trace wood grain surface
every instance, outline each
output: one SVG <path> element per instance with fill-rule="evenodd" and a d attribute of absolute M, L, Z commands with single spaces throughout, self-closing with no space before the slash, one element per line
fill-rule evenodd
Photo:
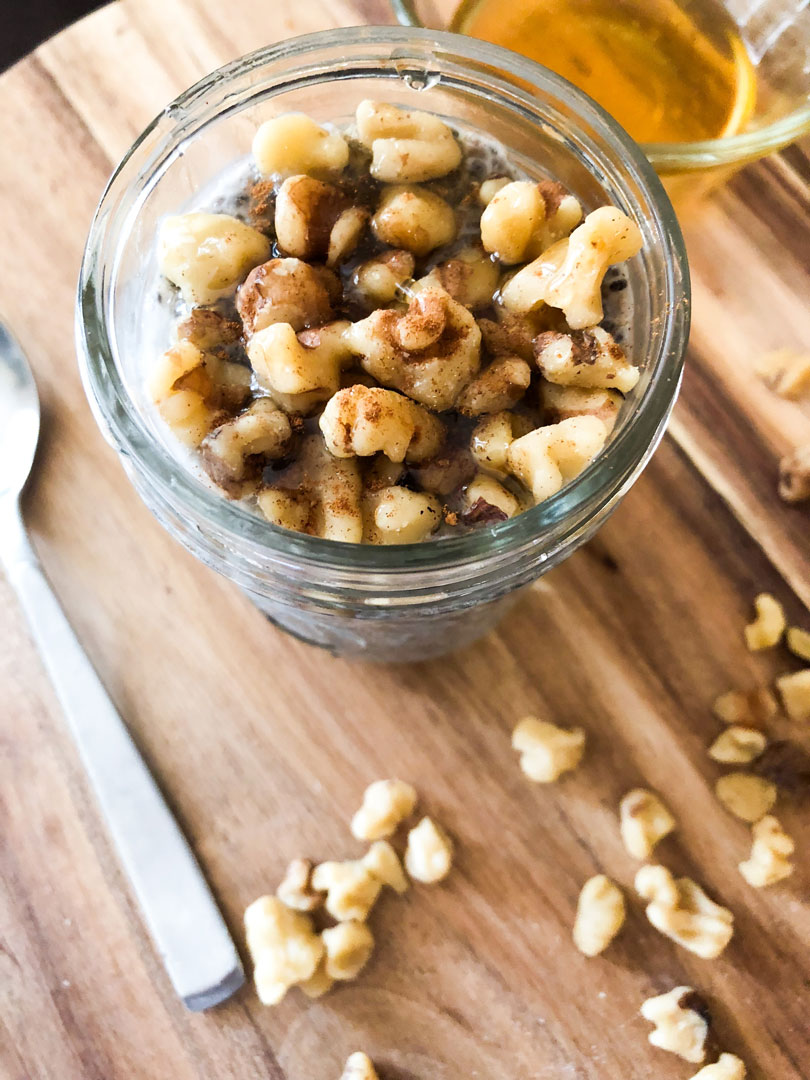
<path fill-rule="evenodd" d="M 670 433 L 644 476 L 596 540 L 535 587 L 497 633 L 455 658 L 411 667 L 365 668 L 330 658 L 274 630 L 240 594 L 178 547 L 143 508 L 94 424 L 82 393 L 73 354 L 72 305 L 80 255 L 90 216 L 113 163 L 162 104 L 200 75 L 231 57 L 295 32 L 389 18 L 383 3 L 358 1 L 121 0 L 52 40 L 0 80 L 0 303 L 34 365 L 44 404 L 44 440 L 25 510 L 37 548 L 70 617 L 194 844 L 240 945 L 242 910 L 259 893 L 272 890 L 290 857 L 346 858 L 359 852 L 346 825 L 368 781 L 394 773 L 417 783 L 426 807 L 457 840 L 458 864 L 446 884 L 383 900 L 371 918 L 379 947 L 361 979 L 312 1004 L 294 992 L 276 1009 L 261 1008 L 249 986 L 212 1014 L 190 1015 L 174 997 L 119 871 L 53 697 L 10 591 L 0 579 L 0 741 L 0 1077 L 16 1080 L 337 1080 L 347 1054 L 362 1047 L 377 1060 L 382 1080 L 686 1080 L 696 1069 L 650 1046 L 637 1008 L 647 996 L 687 982 L 709 997 L 719 1044 L 746 1059 L 752 1080 L 806 1080 L 810 1073 L 810 836 L 806 809 L 785 800 L 778 813 L 798 843 L 797 872 L 779 887 L 753 891 L 735 869 L 749 849 L 749 829 L 721 809 L 710 788 L 720 770 L 705 753 L 718 727 L 708 705 L 721 690 L 755 684 L 797 664 L 783 650 L 751 656 L 740 638 L 754 593 L 766 588 L 784 600 L 792 619 L 809 625 L 808 511 L 780 503 L 774 492 L 778 456 L 810 436 L 808 413 L 764 390 L 752 370 L 762 350 L 810 343 L 807 146 L 746 169 L 688 228 L 696 297 L 689 371 Z M 586 960 L 569 940 L 578 891 L 586 877 L 605 871 L 629 889 L 636 868 L 619 841 L 615 808 L 622 793 L 640 783 L 658 788 L 677 816 L 679 830 L 659 848 L 661 861 L 696 878 L 735 912 L 738 932 L 720 960 L 702 961 L 655 933 L 634 899 L 623 934 L 601 958 Z M 587 728 L 590 746 L 581 769 L 556 786 L 532 786 L 519 771 L 508 741 L 511 727 L 526 711 Z M 807 729 L 783 720 L 773 730 L 807 743 Z"/>

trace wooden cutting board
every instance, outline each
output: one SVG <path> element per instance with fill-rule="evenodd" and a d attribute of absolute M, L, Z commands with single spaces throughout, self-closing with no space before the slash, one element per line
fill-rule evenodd
<path fill-rule="evenodd" d="M 785 801 L 778 813 L 798 843 L 797 873 L 782 885 L 755 892 L 735 869 L 750 847 L 748 829 L 718 806 L 711 789 L 720 770 L 705 753 L 718 728 L 708 706 L 719 691 L 760 682 L 796 664 L 784 650 L 751 656 L 740 638 L 755 592 L 773 590 L 795 620 L 809 626 L 808 510 L 784 506 L 774 494 L 777 457 L 810 436 L 808 413 L 766 392 L 752 371 L 763 350 L 810 343 L 807 144 L 744 171 L 688 230 L 696 290 L 690 367 L 671 431 L 647 472 L 596 540 L 533 589 L 497 633 L 457 657 L 412 667 L 364 668 L 336 660 L 274 630 L 235 589 L 181 550 L 149 516 L 95 427 L 81 390 L 73 354 L 72 307 L 79 258 L 90 217 L 112 165 L 162 104 L 206 71 L 239 54 L 296 32 L 389 18 L 379 0 L 228 0 L 124 0 L 91 16 L 39 49 L 0 80 L 0 276 L 3 312 L 30 355 L 44 400 L 41 463 L 25 507 L 37 548 L 72 621 L 177 811 L 240 942 L 243 907 L 276 884 L 291 857 L 343 858 L 359 852 L 346 825 L 368 781 L 395 773 L 418 784 L 424 807 L 453 833 L 459 856 L 448 883 L 382 901 L 371 919 L 378 947 L 363 977 L 313 1004 L 292 992 L 278 1009 L 261 1008 L 249 986 L 212 1014 L 190 1015 L 174 997 L 119 871 L 56 705 L 11 593 L 0 580 L 2 697 L 0 943 L 0 1074 L 9 1080 L 337 1080 L 347 1054 L 362 1047 L 377 1060 L 383 1080 L 687 1080 L 695 1068 L 650 1046 L 638 1008 L 646 997 L 685 982 L 709 997 L 719 1044 L 747 1060 L 752 1080 L 799 1080 L 810 1076 L 810 833 L 805 810 Z M 578 891 L 589 875 L 605 871 L 630 890 L 636 866 L 620 845 L 615 811 L 621 794 L 639 783 L 658 788 L 678 818 L 678 832 L 658 849 L 667 866 L 693 876 L 735 912 L 738 932 L 721 960 L 701 961 L 657 934 L 632 898 L 625 931 L 601 958 L 585 960 L 569 940 Z M 520 773 L 508 740 L 513 723 L 527 712 L 587 728 L 589 745 L 584 766 L 557 786 L 533 786 Z M 807 743 L 807 728 L 781 721 L 773 730 Z"/>

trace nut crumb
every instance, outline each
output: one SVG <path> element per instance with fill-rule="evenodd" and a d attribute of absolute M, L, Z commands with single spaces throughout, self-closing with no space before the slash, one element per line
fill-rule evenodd
<path fill-rule="evenodd" d="M 790 651 L 799 658 L 810 662 L 810 631 L 797 627 L 789 627 L 786 633 L 786 643 Z"/>
<path fill-rule="evenodd" d="M 308 860 L 302 859 L 295 859 L 288 866 L 283 880 L 276 890 L 276 895 L 289 908 L 300 911 L 312 911 L 322 903 L 323 897 L 312 889 L 311 884 L 312 863 Z"/>
<path fill-rule="evenodd" d="M 606 876 L 601 874 L 593 877 L 584 884 L 579 896 L 576 917 L 573 929 L 573 940 L 580 952 L 589 957 L 593 957 L 604 951 L 619 932 L 625 920 L 626 912 L 624 897 L 618 886 Z"/>
<path fill-rule="evenodd" d="M 716 1063 L 705 1066 L 689 1080 L 745 1080 L 746 1070 L 744 1063 L 737 1056 L 727 1053 L 722 1053 Z"/>
<path fill-rule="evenodd" d="M 379 1080 L 378 1075 L 370 1058 L 364 1052 L 354 1052 L 348 1059 L 345 1066 L 340 1080 Z"/>
<path fill-rule="evenodd" d="M 533 717 L 527 717 L 518 723 L 512 734 L 512 748 L 521 753 L 520 766 L 525 775 L 535 782 L 544 783 L 555 782 L 563 773 L 575 769 L 582 759 L 585 747 L 586 735 L 581 728 L 565 729 Z"/>
<path fill-rule="evenodd" d="M 739 870 L 747 882 L 754 887 L 764 887 L 775 883 L 789 876 L 794 868 L 790 858 L 795 849 L 795 844 L 784 830 L 776 817 L 768 815 L 764 817 L 752 826 L 752 849 L 749 859 L 739 864 Z"/>
<path fill-rule="evenodd" d="M 776 685 L 786 713 L 792 720 L 810 720 L 810 667 L 793 673 L 786 674 L 776 679 Z"/>
<path fill-rule="evenodd" d="M 638 894 L 647 901 L 646 913 L 649 920 L 661 933 L 695 954 L 705 959 L 715 958 L 723 952 L 733 935 L 734 916 L 730 911 L 712 901 L 697 883 L 686 877 L 676 879 L 664 866 L 650 864 L 641 868 L 635 877 L 635 887 Z"/>
<path fill-rule="evenodd" d="M 408 874 L 415 880 L 429 884 L 435 883 L 446 877 L 452 867 L 453 850 L 451 841 L 441 828 L 429 817 L 425 817 L 408 835 L 405 863 Z"/>
<path fill-rule="evenodd" d="M 730 813 L 744 821 L 751 823 L 757 822 L 771 810 L 777 799 L 777 788 L 772 782 L 750 772 L 736 771 L 719 778 L 715 785 L 715 793 L 720 801 Z"/>
<path fill-rule="evenodd" d="M 656 794 L 648 790 L 639 788 L 628 792 L 620 801 L 620 831 L 625 848 L 631 856 L 641 860 L 649 858 L 658 842 L 672 832 L 676 826 L 674 817 Z"/>
<path fill-rule="evenodd" d="M 413 813 L 417 800 L 417 793 L 411 785 L 398 779 L 387 779 L 374 782 L 365 790 L 361 807 L 352 818 L 351 827 L 352 834 L 358 839 L 367 840 L 379 840 L 391 835 L 402 821 Z"/>
<path fill-rule="evenodd" d="M 756 614 L 755 620 L 745 627 L 745 640 L 749 651 L 758 651 L 775 646 L 781 639 L 786 627 L 786 620 L 783 607 L 774 597 L 766 593 L 762 593 L 755 598 L 754 603 Z"/>
<path fill-rule="evenodd" d="M 706 1003 L 694 989 L 688 986 L 678 986 L 667 993 L 647 999 L 641 1006 L 640 1012 L 643 1017 L 655 1025 L 655 1029 L 647 1038 L 652 1045 L 675 1054 L 690 1063 L 701 1063 L 705 1058 L 705 1046 L 709 1028 L 710 1018 Z"/>
<path fill-rule="evenodd" d="M 709 756 L 719 762 L 726 764 L 749 764 L 762 754 L 767 744 L 766 736 L 757 729 L 735 725 L 731 725 L 720 734 L 711 745 L 708 751 Z"/>
<path fill-rule="evenodd" d="M 733 690 L 722 694 L 714 701 L 713 712 L 718 718 L 728 724 L 738 724 L 757 727 L 766 723 L 778 714 L 779 708 L 776 698 L 768 687 L 759 687 L 748 691 Z"/>

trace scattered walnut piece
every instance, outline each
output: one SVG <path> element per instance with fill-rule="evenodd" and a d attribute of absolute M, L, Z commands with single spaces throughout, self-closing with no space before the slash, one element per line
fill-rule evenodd
<path fill-rule="evenodd" d="M 752 726 L 759 726 L 774 718 L 779 710 L 777 701 L 771 690 L 765 686 L 748 691 L 732 690 L 720 695 L 716 700 L 713 707 L 714 714 L 725 723 Z"/>
<path fill-rule="evenodd" d="M 742 765 L 749 764 L 757 758 L 764 750 L 767 744 L 767 737 L 757 729 L 735 725 L 731 725 L 720 734 L 711 745 L 708 751 L 709 756 L 720 763 Z"/>
<path fill-rule="evenodd" d="M 768 354 L 756 365 L 757 375 L 777 394 L 791 400 L 797 400 L 810 393 L 810 353 L 801 353 L 792 349 L 784 348 Z"/>
<path fill-rule="evenodd" d="M 667 993 L 647 999 L 641 1006 L 640 1012 L 643 1017 L 655 1025 L 655 1029 L 647 1038 L 652 1045 L 674 1054 L 691 1063 L 701 1063 L 705 1058 L 705 1045 L 708 1033 L 710 1020 L 706 1003 L 694 989 L 688 986 L 678 986 Z"/>
<path fill-rule="evenodd" d="M 780 640 L 786 628 L 786 619 L 782 605 L 770 594 L 762 593 L 755 598 L 754 603 L 756 614 L 755 620 L 745 627 L 745 640 L 749 651 L 757 651 L 775 646 Z"/>
<path fill-rule="evenodd" d="M 312 999 L 320 998 L 331 990 L 335 981 L 331 976 L 327 974 L 325 966 L 325 956 L 322 956 L 317 968 L 312 976 L 299 984 L 300 988 L 305 995 Z"/>
<path fill-rule="evenodd" d="M 390 887 L 401 896 L 408 890 L 409 884 L 398 855 L 389 842 L 384 840 L 374 842 L 361 862 L 382 884 Z"/>
<path fill-rule="evenodd" d="M 810 720 L 810 667 L 793 673 L 786 674 L 776 679 L 776 684 L 786 713 L 792 720 Z"/>
<path fill-rule="evenodd" d="M 789 627 L 786 633 L 786 643 L 790 651 L 799 658 L 810 662 L 810 631 L 797 627 Z"/>
<path fill-rule="evenodd" d="M 254 964 L 254 981 L 260 1001 L 267 1005 L 274 1005 L 280 1002 L 290 987 L 306 981 L 314 975 L 324 950 L 323 942 L 315 932 L 310 917 L 304 913 L 293 911 L 275 896 L 263 896 L 247 907 L 244 918 L 248 949 Z"/>
<path fill-rule="evenodd" d="M 318 891 L 327 893 L 325 904 L 326 909 L 337 921 L 364 921 L 377 899 L 382 888 L 382 883 L 361 860 L 340 862 L 329 861 L 319 864 L 312 873 L 312 887 Z"/>
<path fill-rule="evenodd" d="M 719 778 L 715 785 L 715 792 L 718 798 L 731 813 L 742 820 L 751 823 L 758 821 L 773 808 L 777 797 L 777 788 L 773 783 L 752 773 L 737 770 Z"/>
<path fill-rule="evenodd" d="M 347 1061 L 340 1080 L 379 1080 L 377 1073 L 370 1058 L 364 1052 L 356 1052 L 351 1054 Z"/>
<path fill-rule="evenodd" d="M 769 744 L 761 755 L 753 764 L 752 771 L 776 784 L 781 791 L 794 796 L 802 796 L 810 793 L 810 753 L 797 743 L 785 740 L 778 740 Z"/>
<path fill-rule="evenodd" d="M 604 951 L 620 931 L 626 916 L 625 901 L 620 888 L 608 877 L 600 874 L 593 877 L 586 882 L 579 895 L 576 917 L 573 929 L 573 940 L 580 952 L 589 957 L 593 957 Z"/>
<path fill-rule="evenodd" d="M 324 930 L 321 935 L 325 951 L 325 973 L 334 980 L 350 980 L 356 978 L 370 958 L 374 947 L 374 936 L 363 921 L 349 920 Z"/>
<path fill-rule="evenodd" d="M 410 877 L 418 881 L 430 884 L 440 881 L 449 873 L 452 864 L 453 850 L 451 841 L 441 828 L 429 817 L 425 817 L 408 835 L 405 859 L 405 866 Z"/>
<path fill-rule="evenodd" d="M 276 895 L 287 907 L 300 911 L 312 911 L 322 903 L 323 897 L 312 889 L 311 883 L 312 865 L 311 861 L 299 858 L 292 861 L 288 866 L 284 878 L 276 890 Z"/>
<path fill-rule="evenodd" d="M 787 834 L 776 817 L 769 815 L 763 818 L 752 826 L 752 849 L 748 860 L 739 864 L 739 870 L 747 882 L 754 887 L 764 887 L 775 883 L 789 876 L 794 868 L 790 858 L 796 848 L 794 842 Z"/>
<path fill-rule="evenodd" d="M 525 775 L 535 782 L 548 783 L 556 781 L 563 773 L 575 769 L 582 759 L 586 739 L 585 732 L 580 728 L 566 729 L 533 717 L 526 717 L 516 725 L 512 735 L 512 747 L 520 753 L 520 766 Z"/>
<path fill-rule="evenodd" d="M 746 1070 L 744 1063 L 735 1055 L 723 1052 L 716 1063 L 705 1066 L 689 1080 L 745 1080 Z"/>
<path fill-rule="evenodd" d="M 625 794 L 620 803 L 620 830 L 624 845 L 629 854 L 640 860 L 649 858 L 658 842 L 674 830 L 676 826 L 674 817 L 656 794 L 646 789 L 635 789 Z"/>
<path fill-rule="evenodd" d="M 792 454 L 786 455 L 780 460 L 778 492 L 781 498 L 788 503 L 798 503 L 810 499 L 810 444 L 797 448 Z"/>
<path fill-rule="evenodd" d="M 402 821 L 412 813 L 416 805 L 417 793 L 411 785 L 398 779 L 377 780 L 367 787 L 364 793 L 361 807 L 352 818 L 351 827 L 352 834 L 358 839 L 367 840 L 377 840 L 391 835 Z"/>
<path fill-rule="evenodd" d="M 684 877 L 676 880 L 668 869 L 659 865 L 646 865 L 639 870 L 635 879 L 635 888 L 639 895 L 648 901 L 646 912 L 649 921 L 663 934 L 702 958 L 715 958 L 721 954 L 733 936 L 733 915 L 729 910 L 713 902 L 693 880 Z"/>

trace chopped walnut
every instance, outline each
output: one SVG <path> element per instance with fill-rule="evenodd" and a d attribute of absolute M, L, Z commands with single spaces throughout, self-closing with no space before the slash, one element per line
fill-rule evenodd
<path fill-rule="evenodd" d="M 474 416 L 496 413 L 514 407 L 525 394 L 531 384 L 531 369 L 525 361 L 516 356 L 502 356 L 497 358 L 465 387 L 456 400 L 456 407 L 463 415 Z"/>
<path fill-rule="evenodd" d="M 783 457 L 779 464 L 779 476 L 778 493 L 785 502 L 792 503 L 798 503 L 810 499 L 810 444 L 798 448 L 792 453 Z"/>
<path fill-rule="evenodd" d="M 810 720 L 810 668 L 783 675 L 776 679 L 776 686 L 781 698 L 786 713 L 792 720 Z"/>
<path fill-rule="evenodd" d="M 508 412 L 501 412 L 496 414 L 484 416 L 478 423 L 473 432 L 471 443 L 472 457 L 482 469 L 501 478 L 506 477 L 508 473 L 507 455 L 509 448 L 516 438 L 514 415 Z"/>
<path fill-rule="evenodd" d="M 655 1029 L 647 1038 L 652 1045 L 675 1054 L 690 1063 L 701 1063 L 705 1058 L 705 1046 L 709 1028 L 708 1010 L 704 1001 L 694 989 L 688 986 L 679 986 L 666 993 L 646 1000 L 639 1011 L 643 1017 L 655 1025 Z"/>
<path fill-rule="evenodd" d="M 571 386 L 562 386 L 543 380 L 540 387 L 540 399 L 545 419 L 551 424 L 578 416 L 591 415 L 600 419 L 610 433 L 614 428 L 624 399 L 618 391 L 612 389 L 586 388 Z"/>
<path fill-rule="evenodd" d="M 379 545 L 416 543 L 426 540 L 441 524 L 441 504 L 434 495 L 424 492 L 417 492 L 402 486 L 393 486 L 386 489 L 368 492 L 364 500 L 364 542 Z"/>
<path fill-rule="evenodd" d="M 635 387 L 640 375 L 639 369 L 628 362 L 624 351 L 606 330 L 597 326 L 592 329 L 565 334 L 548 331 L 539 334 L 534 341 L 535 361 L 542 374 L 549 382 L 565 386 L 573 386 L 592 389 L 609 389 L 627 393 Z"/>
<path fill-rule="evenodd" d="M 458 252 L 452 259 L 439 263 L 421 282 L 428 284 L 436 284 L 443 289 L 455 300 L 471 310 L 489 307 L 497 290 L 501 271 L 480 247 L 467 247 Z"/>
<path fill-rule="evenodd" d="M 787 399 L 796 400 L 810 394 L 810 353 L 801 353 L 791 349 L 785 348 L 766 355 L 757 366 L 757 373 L 774 392 Z"/>
<path fill-rule="evenodd" d="M 767 737 L 757 729 L 731 725 L 717 737 L 708 750 L 709 756 L 721 763 L 742 765 L 751 763 L 763 752 L 767 744 Z"/>
<path fill-rule="evenodd" d="M 671 833 L 676 827 L 675 819 L 657 795 L 645 789 L 635 789 L 625 794 L 620 803 L 620 829 L 624 845 L 630 855 L 641 860 L 649 858 L 658 842 Z"/>
<path fill-rule="evenodd" d="M 508 470 L 530 490 L 537 504 L 553 495 L 587 468 L 603 447 L 609 434 L 603 422 L 594 416 L 578 416 L 549 426 L 538 428 L 512 442 L 507 451 L 506 458 Z"/>
<path fill-rule="evenodd" d="M 304 113 L 288 112 L 266 121 L 257 129 L 253 141 L 252 150 L 258 169 L 263 175 L 284 177 L 307 172 L 319 175 L 340 173 L 349 161 L 349 147 L 341 133 L 327 131 Z"/>
<path fill-rule="evenodd" d="M 319 420 L 319 425 L 331 453 L 338 457 L 367 456 L 382 453 L 391 461 L 397 463 L 405 460 L 416 462 L 432 458 L 438 451 L 444 440 L 445 431 L 442 422 L 423 407 L 401 394 L 383 388 L 355 385 L 337 392 L 330 398 Z"/>
<path fill-rule="evenodd" d="M 498 321 L 480 317 L 477 321 L 485 348 L 492 356 L 515 355 L 530 363 L 534 363 L 534 338 L 540 330 L 532 316 L 510 312 L 501 307 L 496 309 Z"/>
<path fill-rule="evenodd" d="M 209 304 L 230 293 L 252 268 L 266 259 L 270 253 L 270 240 L 260 232 L 227 214 L 190 213 L 165 218 L 160 227 L 158 256 L 161 273 L 179 289 L 186 303 Z"/>
<path fill-rule="evenodd" d="M 731 813 L 742 820 L 751 823 L 759 820 L 772 809 L 777 797 L 776 785 L 761 777 L 748 772 L 736 771 L 719 778 L 715 785 L 715 792 L 718 798 Z"/>
<path fill-rule="evenodd" d="M 378 840 L 372 844 L 367 853 L 360 862 L 385 886 L 392 888 L 397 894 L 402 895 L 408 890 L 409 884 L 398 855 L 390 843 L 385 840 Z"/>
<path fill-rule="evenodd" d="M 358 839 L 367 840 L 378 840 L 391 835 L 402 821 L 413 813 L 417 800 L 417 792 L 409 783 L 396 779 L 374 781 L 364 792 L 361 808 L 355 813 L 351 823 L 352 834 Z"/>
<path fill-rule="evenodd" d="M 786 643 L 789 650 L 795 655 L 803 660 L 810 661 L 810 631 L 796 627 L 789 627 L 786 633 Z"/>
<path fill-rule="evenodd" d="M 447 876 L 452 866 L 453 852 L 452 843 L 444 831 L 430 817 L 424 817 L 417 826 L 409 831 L 405 859 L 405 866 L 410 877 L 419 882 L 430 884 L 438 882 Z"/>
<path fill-rule="evenodd" d="M 244 917 L 248 949 L 254 964 L 254 980 L 260 1001 L 267 1005 L 274 1005 L 280 1002 L 290 987 L 304 982 L 313 976 L 324 951 L 323 943 L 314 930 L 310 917 L 303 913 L 291 910 L 275 896 L 262 896 L 248 907 Z"/>
<path fill-rule="evenodd" d="M 389 183 L 403 182 L 418 183 L 443 177 L 461 163 L 462 151 L 450 127 L 437 116 L 421 111 L 404 109 L 388 104 L 364 100 L 357 106 L 356 119 L 358 134 L 362 143 L 372 151 L 371 173 L 376 179 Z"/>
<path fill-rule="evenodd" d="M 385 189 L 371 220 L 371 227 L 378 240 L 392 247 L 403 249 L 421 257 L 453 240 L 456 234 L 457 225 L 454 210 L 444 199 L 429 190 L 403 185 L 396 185 Z"/>
<path fill-rule="evenodd" d="M 319 892 L 326 892 L 325 907 L 329 914 L 338 921 L 363 921 L 367 918 L 381 891 L 382 883 L 361 860 L 338 862 L 331 861 L 322 863 L 315 867 L 311 878 L 312 888 Z"/>
<path fill-rule="evenodd" d="M 253 334 L 247 347 L 248 355 L 258 382 L 287 413 L 306 413 L 338 391 L 341 371 L 350 359 L 350 352 L 341 338 L 346 323 L 336 323 L 297 335 L 290 324 L 274 323 Z"/>
<path fill-rule="evenodd" d="M 727 1053 L 722 1053 L 716 1063 L 705 1066 L 689 1080 L 745 1080 L 746 1070 L 744 1063 L 737 1056 Z"/>
<path fill-rule="evenodd" d="M 534 782 L 545 783 L 555 782 L 563 773 L 576 769 L 584 753 L 586 737 L 582 728 L 566 729 L 533 717 L 528 717 L 519 722 L 512 733 L 512 747 L 520 753 L 520 766 L 525 775 Z"/>
<path fill-rule="evenodd" d="M 521 506 L 516 496 L 495 479 L 480 471 L 465 489 L 464 496 L 467 507 L 463 514 L 465 524 L 495 523 L 512 517 L 521 511 Z"/>
<path fill-rule="evenodd" d="M 276 890 L 276 895 L 287 907 L 301 911 L 311 911 L 320 906 L 323 901 L 323 896 L 312 889 L 311 883 L 312 863 L 308 860 L 299 858 L 292 861 L 288 866 L 284 878 Z"/>
<path fill-rule="evenodd" d="M 207 352 L 231 346 L 239 341 L 242 329 L 239 322 L 228 318 L 212 309 L 197 307 L 192 309 L 188 316 L 177 325 L 176 332 L 178 340 L 186 340 L 203 352 Z"/>
<path fill-rule="evenodd" d="M 220 425 L 208 434 L 201 444 L 201 458 L 203 466 L 212 480 L 232 497 L 241 497 L 245 492 L 245 483 L 257 478 L 263 465 L 268 461 L 283 457 L 288 451 L 292 435 L 289 418 L 268 398 L 256 398 L 244 412 Z"/>
<path fill-rule="evenodd" d="M 534 259 L 553 244 L 569 235 L 582 218 L 582 209 L 577 199 L 566 191 L 561 184 L 549 181 L 534 182 L 518 180 L 504 185 L 490 196 L 481 217 L 481 237 L 486 250 L 496 255 L 503 264 L 511 265 Z"/>
<path fill-rule="evenodd" d="M 337 282 L 329 272 L 296 258 L 275 258 L 254 268 L 241 285 L 237 294 L 237 306 L 247 338 L 274 323 L 288 323 L 297 331 L 326 323 L 332 318 L 334 290 Z"/>
<path fill-rule="evenodd" d="M 330 246 L 331 234 L 341 216 L 348 208 L 348 200 L 340 188 L 306 175 L 291 176 L 283 182 L 278 192 L 275 213 L 275 227 L 278 246 L 289 256 L 307 260 L 325 260 Z"/>
<path fill-rule="evenodd" d="M 322 956 L 314 973 L 310 978 L 298 984 L 305 995 L 313 1000 L 321 997 L 332 989 L 335 981 L 331 976 L 327 974 L 325 966 L 325 956 Z"/>
<path fill-rule="evenodd" d="M 754 887 L 764 887 L 775 883 L 791 875 L 794 868 L 790 858 L 795 850 L 795 844 L 785 831 L 776 817 L 767 815 L 752 826 L 752 849 L 749 859 L 739 864 L 739 870 L 747 882 Z"/>
<path fill-rule="evenodd" d="M 642 247 L 642 235 L 635 222 L 616 207 L 602 207 L 590 213 L 568 238 L 560 240 L 517 273 L 502 290 L 502 300 L 508 310 L 525 313 L 545 304 L 562 310 L 571 329 L 576 330 L 596 326 L 603 318 L 601 284 L 608 267 L 631 258 Z"/>
<path fill-rule="evenodd" d="M 403 249 L 389 249 L 363 263 L 356 268 L 352 280 L 352 294 L 367 308 L 371 309 L 391 303 L 396 297 L 398 288 L 407 280 L 413 276 L 415 265 L 415 259 L 412 253 Z"/>
<path fill-rule="evenodd" d="M 604 875 L 597 875 L 587 881 L 580 892 L 573 932 L 573 940 L 580 952 L 589 957 L 593 957 L 604 951 L 619 932 L 625 921 L 626 913 L 624 897 L 617 885 Z"/>
<path fill-rule="evenodd" d="M 775 598 L 768 594 L 763 593 L 757 596 L 754 601 L 756 616 L 755 621 L 745 627 L 745 639 L 748 650 L 757 651 L 775 646 L 781 639 L 786 627 L 786 620 L 783 607 Z"/>
<path fill-rule="evenodd" d="M 365 966 L 370 958 L 374 947 L 374 937 L 364 922 L 349 920 L 322 931 L 321 936 L 325 950 L 325 973 L 331 978 L 337 980 L 350 980 L 355 978 Z"/>
<path fill-rule="evenodd" d="M 779 708 L 777 701 L 770 689 L 766 687 L 760 687 L 747 691 L 729 691 L 719 696 L 714 703 L 713 712 L 719 719 L 728 724 L 741 724 L 747 726 L 758 726 L 766 723 L 778 714 Z"/>
<path fill-rule="evenodd" d="M 669 870 L 659 865 L 648 865 L 641 868 L 636 875 L 635 886 L 639 895 L 647 901 L 646 914 L 651 923 L 663 934 L 702 958 L 716 958 L 725 949 L 733 935 L 733 916 L 731 912 L 712 901 L 696 883 L 688 878 L 674 879 Z"/>
<path fill-rule="evenodd" d="M 348 1059 L 342 1074 L 339 1080 L 379 1080 L 377 1073 L 370 1058 L 364 1052 L 354 1052 Z"/>
<path fill-rule="evenodd" d="M 438 411 L 450 408 L 461 390 L 478 371 L 480 363 L 480 332 L 471 314 L 442 290 L 428 289 L 414 296 L 405 314 L 382 308 L 348 329 L 344 336 L 349 349 L 360 358 L 362 367 L 384 385 L 400 390 L 416 401 Z"/>

